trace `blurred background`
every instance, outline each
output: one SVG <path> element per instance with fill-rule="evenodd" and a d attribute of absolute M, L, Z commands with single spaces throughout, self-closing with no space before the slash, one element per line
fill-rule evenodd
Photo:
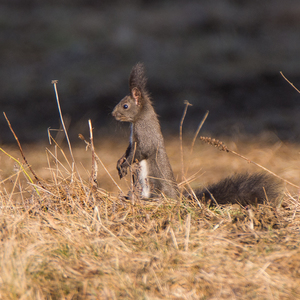
<path fill-rule="evenodd" d="M 158 0 L 105 1 L 97 0 L 16 0 L 4 1 L 0 3 L 0 111 L 5 111 L 21 142 L 47 141 L 47 128 L 59 128 L 60 124 L 54 91 L 51 81 L 56 79 L 62 109 L 69 131 L 72 143 L 79 141 L 77 136 L 80 132 L 88 138 L 88 118 L 92 119 L 95 137 L 104 140 L 105 135 L 117 136 L 128 132 L 128 125 L 121 125 L 111 117 L 112 108 L 128 93 L 128 77 L 133 65 L 138 62 L 144 62 L 147 70 L 148 86 L 161 121 L 164 134 L 178 134 L 185 99 L 194 105 L 188 109 L 184 125 L 185 134 L 193 134 L 206 111 L 211 111 L 203 128 L 203 132 L 215 137 L 226 135 L 231 137 L 264 135 L 268 138 L 277 138 L 296 142 L 300 141 L 300 95 L 280 76 L 280 71 L 300 89 L 300 0 L 200 0 L 194 1 Z M 9 143 L 15 141 L 1 113 L 0 120 L 0 144 Z"/>

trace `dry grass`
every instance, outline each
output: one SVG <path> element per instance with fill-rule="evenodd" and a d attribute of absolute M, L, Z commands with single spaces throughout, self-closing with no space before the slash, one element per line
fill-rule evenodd
<path fill-rule="evenodd" d="M 82 145 L 72 149 L 81 181 L 59 149 L 50 145 L 48 151 L 42 146 L 24 146 L 23 149 L 27 159 L 38 176 L 44 179 L 43 188 L 32 184 L 13 160 L 1 152 L 0 229 L 1 242 L 0 255 L 0 299 L 300 299 L 300 260 L 299 237 L 300 215 L 297 190 L 287 186 L 283 206 L 276 210 L 263 205 L 245 209 L 236 205 L 210 209 L 191 201 L 178 202 L 165 199 L 157 201 L 138 201 L 134 204 L 120 200 L 119 191 L 103 168 L 99 166 L 98 175 L 99 188 L 95 191 L 90 187 L 91 153 Z M 205 185 L 238 171 L 260 171 L 256 167 L 229 153 L 221 152 L 198 141 L 192 153 L 185 139 L 183 145 L 186 177 L 197 177 L 192 186 Z M 255 142 L 236 143 L 225 141 L 228 147 L 263 165 L 288 180 L 299 184 L 299 146 L 278 142 L 272 145 Z M 121 156 L 126 146 L 116 141 L 107 141 L 95 146 L 96 152 L 120 187 L 126 193 L 131 182 L 118 180 L 115 168 L 117 158 Z M 165 142 L 175 174 L 181 178 L 181 158 L 178 138 Z M 15 158 L 21 157 L 16 148 L 2 147 Z"/>

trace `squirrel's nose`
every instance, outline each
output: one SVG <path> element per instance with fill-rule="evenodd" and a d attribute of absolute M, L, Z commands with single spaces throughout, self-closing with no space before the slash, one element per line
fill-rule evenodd
<path fill-rule="evenodd" d="M 115 117 L 117 119 L 122 115 L 118 112 L 114 110 L 113 109 L 112 116 Z"/>

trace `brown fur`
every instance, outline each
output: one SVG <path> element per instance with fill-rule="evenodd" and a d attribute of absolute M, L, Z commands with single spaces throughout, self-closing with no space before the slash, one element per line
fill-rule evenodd
<path fill-rule="evenodd" d="M 201 190 L 196 190 L 195 193 L 198 199 L 207 202 L 209 201 L 211 205 L 219 204 L 219 205 L 236 203 L 245 206 L 252 204 L 268 204 L 275 207 L 280 205 L 283 196 L 281 184 L 268 174 L 258 173 L 251 174 L 245 173 L 237 174 L 226 178 Z"/>
<path fill-rule="evenodd" d="M 131 123 L 131 136 L 128 148 L 123 156 L 118 160 L 117 167 L 120 178 L 126 176 L 128 167 L 134 163 L 139 163 L 142 161 L 147 164 L 148 172 L 146 179 L 139 178 L 140 182 L 146 194 L 146 186 L 150 187 L 150 192 L 149 197 L 153 197 L 160 193 L 173 198 L 177 197 L 177 186 L 165 148 L 160 126 L 158 119 L 153 107 L 148 93 L 146 89 L 146 78 L 144 74 L 144 65 L 139 63 L 132 69 L 129 80 L 130 94 L 124 97 L 114 109 L 112 114 L 117 120 Z"/>

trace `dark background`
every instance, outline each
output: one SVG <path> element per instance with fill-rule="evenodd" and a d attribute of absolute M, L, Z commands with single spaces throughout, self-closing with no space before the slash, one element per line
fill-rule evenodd
<path fill-rule="evenodd" d="M 203 129 L 214 136 L 227 135 L 231 137 L 242 135 L 258 136 L 267 133 L 283 140 L 300 141 L 300 96 L 280 75 L 280 71 L 300 89 L 300 0 L 236 0 L 160 1 L 140 0 L 124 1 L 68 0 L 62 1 L 12 0 L 0 2 L 0 99 L 1 111 L 5 111 L 21 142 L 47 141 L 47 127 L 59 128 L 59 119 L 54 92 L 50 81 L 57 78 L 61 107 L 69 127 L 71 139 L 76 142 L 78 133 L 88 134 L 88 118 L 92 119 L 96 137 L 122 134 L 129 130 L 113 120 L 110 114 L 114 106 L 128 91 L 128 76 L 133 65 L 140 61 L 145 63 L 149 80 L 148 85 L 165 134 L 177 134 L 185 99 L 194 105 L 189 109 L 184 126 L 186 134 L 194 132 L 206 110 L 211 111 Z M 9 143 L 14 141 L 4 118 L 0 116 L 0 143 Z"/>

